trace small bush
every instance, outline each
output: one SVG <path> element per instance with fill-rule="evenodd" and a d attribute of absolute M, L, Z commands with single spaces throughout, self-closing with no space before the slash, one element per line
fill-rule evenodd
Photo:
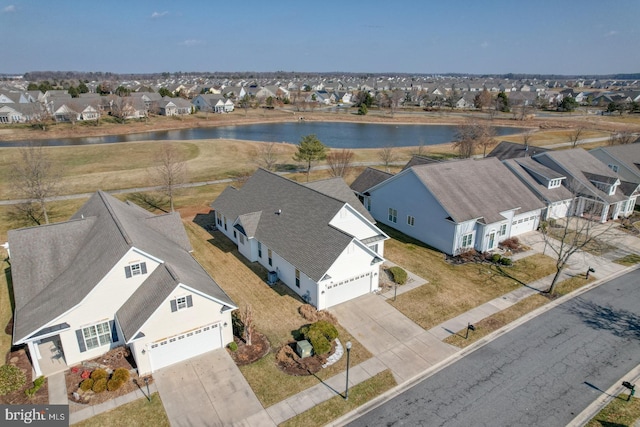
<path fill-rule="evenodd" d="M 26 382 L 26 376 L 19 368 L 14 365 L 4 365 L 0 367 L 0 395 L 5 395 L 21 388 Z"/>
<path fill-rule="evenodd" d="M 114 391 L 120 388 L 124 383 L 125 382 L 120 379 L 116 378 L 111 378 L 107 383 L 107 390 L 110 391 Z"/>
<path fill-rule="evenodd" d="M 500 248 L 508 249 L 514 251 L 518 250 L 521 246 L 518 238 L 516 237 L 511 237 L 499 243 Z"/>
<path fill-rule="evenodd" d="M 228 343 L 228 347 L 230 351 L 234 352 L 238 350 L 238 346 L 236 342 L 235 341 Z"/>
<path fill-rule="evenodd" d="M 337 338 L 338 332 L 335 326 L 329 322 L 324 320 L 320 320 L 310 325 L 305 326 L 300 329 L 300 332 L 311 344 L 315 353 L 320 355 L 329 352 L 331 349 L 331 341 Z"/>
<path fill-rule="evenodd" d="M 469 249 L 463 251 L 459 253 L 458 257 L 464 262 L 468 262 L 473 261 L 476 257 L 478 252 L 474 249 Z"/>
<path fill-rule="evenodd" d="M 106 379 L 108 378 L 108 374 L 105 369 L 97 368 L 91 373 L 90 378 L 94 380 L 95 381 L 102 379 Z"/>
<path fill-rule="evenodd" d="M 500 254 L 493 254 L 491 257 L 491 262 L 496 263 L 500 262 L 501 256 Z"/>
<path fill-rule="evenodd" d="M 111 377 L 112 380 L 118 380 L 124 383 L 129 380 L 130 376 L 130 374 L 128 370 L 124 368 L 117 368 L 113 373 Z"/>
<path fill-rule="evenodd" d="M 320 331 L 316 330 L 312 330 L 308 332 L 307 338 L 311 344 L 313 348 L 315 354 L 323 354 L 328 353 L 331 349 L 331 343 Z"/>
<path fill-rule="evenodd" d="M 305 304 L 300 306 L 298 311 L 303 318 L 308 321 L 312 323 L 322 320 L 326 321 L 334 325 L 338 324 L 337 323 L 337 318 L 333 314 L 329 312 L 324 310 L 318 311 L 316 308 L 309 304 Z"/>
<path fill-rule="evenodd" d="M 506 257 L 502 257 L 500 260 L 500 264 L 504 265 L 505 266 L 510 266 L 512 265 L 512 261 L 511 259 Z"/>
<path fill-rule="evenodd" d="M 95 393 L 101 393 L 105 391 L 107 387 L 107 379 L 105 378 L 101 378 L 97 380 L 94 380 L 94 383 L 92 389 Z"/>
<path fill-rule="evenodd" d="M 407 272 L 403 269 L 400 267 L 395 266 L 390 268 L 388 270 L 391 274 L 393 278 L 393 281 L 398 284 L 401 285 L 405 284 L 407 280 Z"/>
<path fill-rule="evenodd" d="M 280 363 L 287 366 L 297 362 L 300 358 L 296 352 L 292 349 L 290 345 L 284 345 L 278 352 L 276 356 L 276 360 Z"/>
<path fill-rule="evenodd" d="M 94 380 L 90 378 L 83 380 L 80 385 L 80 389 L 83 391 L 88 391 L 92 389 L 94 384 Z"/>
<path fill-rule="evenodd" d="M 40 376 L 33 382 L 33 386 L 25 391 L 25 395 L 31 398 L 36 394 L 39 389 L 43 386 L 45 382 L 45 378 L 44 376 Z"/>

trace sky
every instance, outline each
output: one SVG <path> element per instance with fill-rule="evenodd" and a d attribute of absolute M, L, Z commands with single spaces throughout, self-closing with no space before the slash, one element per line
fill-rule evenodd
<path fill-rule="evenodd" d="M 514 73 L 580 75 L 640 72 L 640 0 L 484 0 L 397 0 L 393 1 L 365 0 L 271 0 L 145 1 L 141 0 L 75 1 L 0 0 L 0 73 L 23 73 L 31 71 L 97 71 L 118 73 L 268 71 L 441 74 L 447 73 L 484 74 Z"/>

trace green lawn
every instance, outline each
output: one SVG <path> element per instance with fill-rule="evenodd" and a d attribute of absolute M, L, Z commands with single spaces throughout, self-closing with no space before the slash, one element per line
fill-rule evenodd
<path fill-rule="evenodd" d="M 73 425 L 80 427 L 110 427 L 121 426 L 134 427 L 138 426 L 145 427 L 149 426 L 158 427 L 169 427 L 170 424 L 165 412 L 162 402 L 158 393 L 154 393 L 151 397 L 151 403 L 145 397 L 132 402 L 118 407 L 105 413 L 99 414 L 91 418 Z"/>

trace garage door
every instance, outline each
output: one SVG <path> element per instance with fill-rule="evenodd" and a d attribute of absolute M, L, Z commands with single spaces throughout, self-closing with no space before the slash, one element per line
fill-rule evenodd
<path fill-rule="evenodd" d="M 149 348 L 150 357 L 152 372 L 165 367 L 218 348 L 222 347 L 221 329 L 219 324 L 212 324 L 159 341 L 152 343 Z"/>
<path fill-rule="evenodd" d="M 539 216 L 532 215 L 516 217 L 512 223 L 511 231 L 510 236 L 516 236 L 536 229 L 538 224 Z"/>
<path fill-rule="evenodd" d="M 341 303 L 370 292 L 371 284 L 371 273 L 366 273 L 334 284 L 328 285 L 326 292 L 326 307 L 330 307 Z"/>

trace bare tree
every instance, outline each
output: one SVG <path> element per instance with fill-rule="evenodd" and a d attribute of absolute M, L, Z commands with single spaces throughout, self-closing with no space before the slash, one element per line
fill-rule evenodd
<path fill-rule="evenodd" d="M 570 142 L 572 143 L 572 147 L 575 148 L 577 145 L 584 131 L 584 128 L 580 126 L 580 127 L 575 128 L 569 135 Z"/>
<path fill-rule="evenodd" d="M 329 166 L 331 176 L 336 177 L 344 177 L 346 173 L 350 166 L 354 156 L 354 152 L 347 149 L 343 149 L 338 151 L 330 151 L 327 156 L 326 160 Z"/>
<path fill-rule="evenodd" d="M 387 172 L 389 172 L 389 168 L 391 164 L 395 161 L 397 157 L 395 152 L 395 148 L 392 146 L 386 146 L 378 151 L 378 155 L 380 159 L 385 167 Z"/>
<path fill-rule="evenodd" d="M 533 137 L 533 130 L 528 130 L 522 134 L 522 138 L 525 149 L 528 149 L 528 147 Z"/>
<path fill-rule="evenodd" d="M 128 118 L 132 116 L 134 112 L 134 108 L 132 104 L 131 98 L 123 97 L 115 97 L 112 101 L 110 114 L 117 119 L 118 123 L 125 123 Z"/>
<path fill-rule="evenodd" d="M 470 158 L 477 147 L 483 147 L 483 155 L 486 156 L 486 150 L 495 144 L 495 129 L 486 123 L 481 123 L 475 120 L 472 120 L 457 126 L 456 131 L 455 139 L 453 143 L 453 148 L 457 149 L 461 158 Z"/>
<path fill-rule="evenodd" d="M 483 148 L 483 157 L 486 157 L 486 153 L 487 149 L 493 147 L 496 143 L 495 137 L 496 133 L 495 128 L 484 123 L 479 124 L 477 145 Z"/>
<path fill-rule="evenodd" d="M 261 166 L 268 170 L 273 171 L 278 161 L 279 150 L 276 142 L 270 142 L 268 143 L 261 143 L 258 150 L 257 157 L 257 163 Z"/>
<path fill-rule="evenodd" d="M 39 103 L 29 103 L 28 106 L 27 116 L 28 116 L 27 122 L 31 124 L 32 126 L 40 129 L 46 131 L 48 125 L 52 122 L 52 118 L 48 111 L 44 106 Z"/>
<path fill-rule="evenodd" d="M 156 162 L 157 166 L 154 169 L 154 174 L 161 187 L 164 194 L 169 198 L 170 208 L 173 213 L 174 209 L 174 200 L 175 192 L 179 185 L 186 181 L 186 165 L 182 157 L 176 148 L 171 143 L 162 143 L 159 151 L 156 155 Z"/>
<path fill-rule="evenodd" d="M 425 143 L 423 139 L 420 139 L 419 143 L 412 155 L 420 156 L 424 156 L 426 154 Z"/>
<path fill-rule="evenodd" d="M 47 155 L 47 153 L 43 147 L 32 144 L 19 150 L 19 158 L 13 166 L 13 177 L 15 189 L 20 196 L 29 201 L 21 207 L 16 208 L 23 212 L 25 216 L 29 218 L 38 225 L 42 220 L 46 224 L 50 223 L 47 208 L 47 199 L 58 195 L 61 174 Z M 41 217 L 35 213 L 34 203 L 37 206 L 42 215 Z"/>
<path fill-rule="evenodd" d="M 390 105 L 391 115 L 393 115 L 395 111 L 396 112 L 401 105 L 403 101 L 406 97 L 406 93 L 403 91 L 398 89 L 391 92 L 389 103 L 390 101 Z"/>
<path fill-rule="evenodd" d="M 242 315 L 244 341 L 247 346 L 252 346 L 252 338 L 254 330 L 254 318 L 252 306 L 249 304 L 247 304 L 244 309 Z"/>
<path fill-rule="evenodd" d="M 628 131 L 622 131 L 611 135 L 608 141 L 608 145 L 617 145 L 630 144 L 634 142 L 636 136 L 632 132 Z"/>

